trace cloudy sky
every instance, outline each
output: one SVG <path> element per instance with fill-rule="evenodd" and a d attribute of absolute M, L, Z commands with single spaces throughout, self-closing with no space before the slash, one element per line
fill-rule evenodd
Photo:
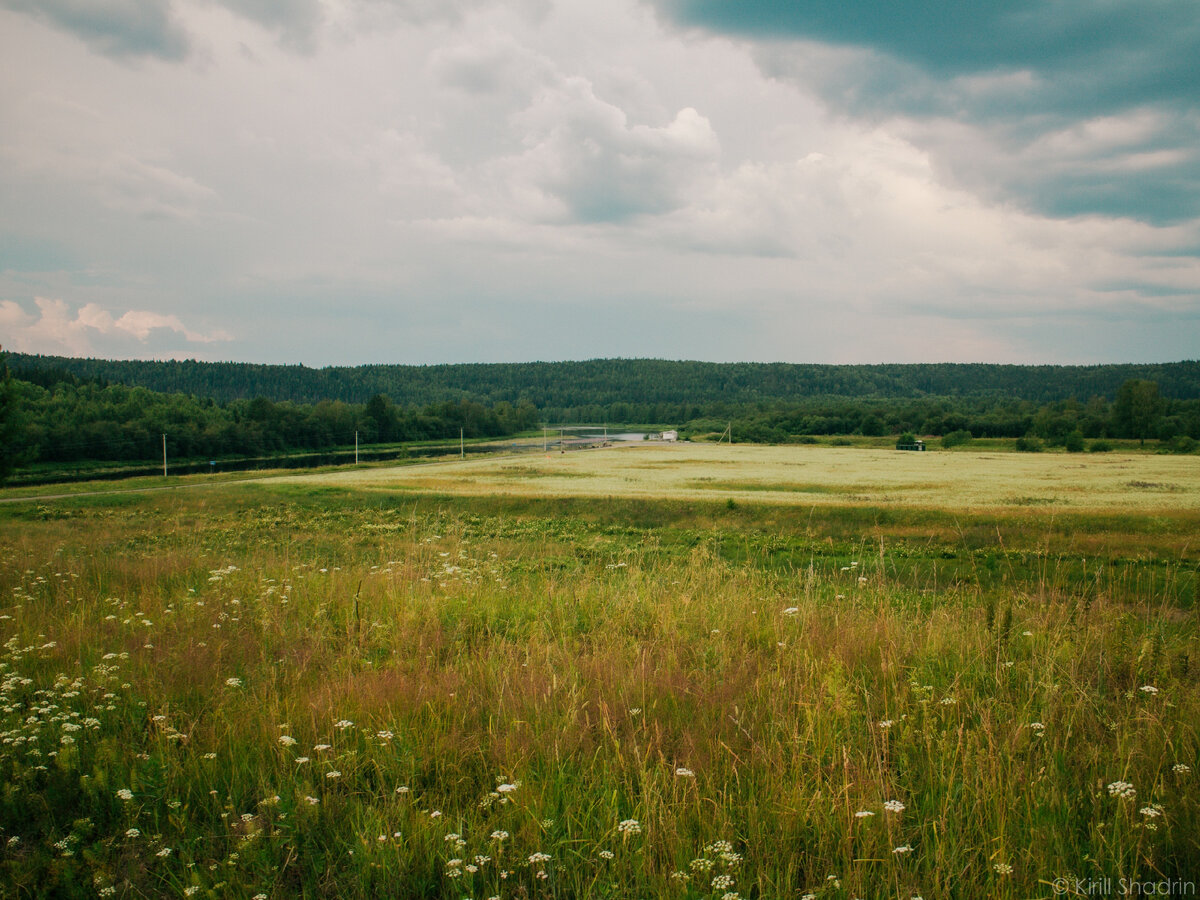
<path fill-rule="evenodd" d="M 0 343 L 8 350 L 71 355 L 350 364 L 641 357 L 828 362 L 996 361 L 1076 363 L 1200 358 L 1200 8 L 1194 0 L 915 0 L 909 3 L 832 0 L 0 0 Z"/>

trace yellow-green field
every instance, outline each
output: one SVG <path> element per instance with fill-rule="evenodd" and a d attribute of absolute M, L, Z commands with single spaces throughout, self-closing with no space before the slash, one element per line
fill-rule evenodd
<path fill-rule="evenodd" d="M 1200 463 L 1195 457 L 1168 455 L 1116 455 L 912 452 L 850 448 L 650 443 L 590 451 L 481 458 L 424 466 L 363 469 L 321 475 L 322 483 L 366 488 L 481 495 L 625 497 L 686 499 L 721 498 L 793 505 L 856 504 L 915 506 L 962 510 L 1036 505 L 1068 510 L 1200 510 Z M 300 475 L 294 479 L 311 484 L 312 476 Z"/>
<path fill-rule="evenodd" d="M 114 493 L 120 486 L 0 505 L 0 897 L 410 898 L 910 899 L 1196 895 L 1200 878 L 1199 475 L 1193 459 L 1151 455 L 908 453 L 841 448 L 658 445 L 245 480 L 181 479 L 178 490 Z"/>

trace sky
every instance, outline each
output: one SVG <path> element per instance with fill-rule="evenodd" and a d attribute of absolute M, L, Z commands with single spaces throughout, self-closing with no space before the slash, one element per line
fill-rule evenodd
<path fill-rule="evenodd" d="M 978 362 L 1082 364 L 1200 359 L 1200 6 L 1193 0 L 870 0 L 0 0 L 0 343 L 6 351 L 113 358 L 169 358 L 330 365 L 561 360 L 613 357 L 833 363 Z"/>

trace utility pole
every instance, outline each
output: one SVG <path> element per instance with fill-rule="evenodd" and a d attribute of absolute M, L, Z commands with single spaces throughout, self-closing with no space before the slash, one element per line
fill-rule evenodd
<path fill-rule="evenodd" d="M 543 450 L 544 452 L 548 450 L 548 427 L 544 425 L 543 432 L 544 432 L 543 445 Z"/>
<path fill-rule="evenodd" d="M 464 431 L 460 426 L 460 459 L 465 458 Z"/>
<path fill-rule="evenodd" d="M 357 466 L 359 462 L 359 443 L 358 432 L 356 429 L 355 434 L 355 465 Z"/>
<path fill-rule="evenodd" d="M 163 464 L 163 470 L 164 478 L 166 478 L 168 474 L 167 460 L 166 439 L 165 432 L 162 436 Z"/>

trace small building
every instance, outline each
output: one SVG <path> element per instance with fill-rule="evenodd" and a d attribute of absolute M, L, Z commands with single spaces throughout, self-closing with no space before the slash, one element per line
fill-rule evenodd
<path fill-rule="evenodd" d="M 678 433 L 675 429 L 662 432 L 661 440 L 668 442 L 676 442 L 678 439 Z"/>
<path fill-rule="evenodd" d="M 910 443 L 897 443 L 896 450 L 917 451 L 925 451 L 926 449 L 925 442 L 919 438 Z"/>

